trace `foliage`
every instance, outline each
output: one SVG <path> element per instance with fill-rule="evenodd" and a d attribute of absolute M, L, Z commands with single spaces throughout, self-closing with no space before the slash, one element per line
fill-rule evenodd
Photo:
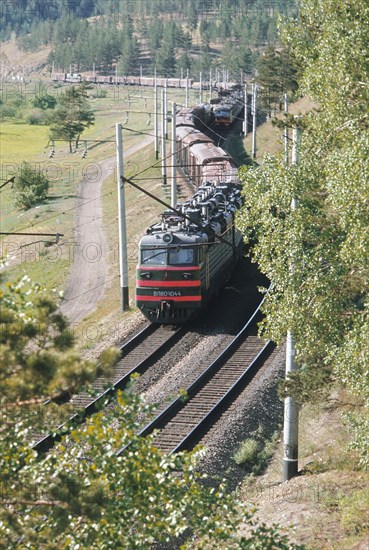
<path fill-rule="evenodd" d="M 266 157 L 262 166 L 242 170 L 247 207 L 238 220 L 246 235 L 256 240 L 251 253 L 273 284 L 273 288 L 266 299 L 264 333 L 280 343 L 290 329 L 296 340 L 298 363 L 306 367 L 296 375 L 301 390 L 315 397 L 320 383 L 336 380 L 345 385 L 368 407 L 368 343 L 369 233 L 368 227 L 369 211 L 369 165 L 369 130 L 367 114 L 369 66 L 362 53 L 369 39 L 369 7 L 366 0 L 360 0 L 353 9 L 351 2 L 342 1 L 338 10 L 336 1 L 308 0 L 302 5 L 299 18 L 285 26 L 282 34 L 299 66 L 305 68 L 299 88 L 319 104 L 319 111 L 306 117 L 306 125 L 300 149 L 300 165 L 285 165 L 282 159 Z M 368 442 L 363 430 L 366 408 L 355 424 L 355 444 L 363 457 L 368 451 Z M 304 382 L 306 370 L 314 379 L 308 388 Z M 293 196 L 298 202 L 297 210 L 290 209 Z"/>
<path fill-rule="evenodd" d="M 0 292 L 0 360 L 1 367 L 0 376 L 2 391 L 1 402 L 4 407 L 9 403 L 32 400 L 37 401 L 75 392 L 77 388 L 91 380 L 107 366 L 106 362 L 97 367 L 92 362 L 84 361 L 73 351 L 74 339 L 66 320 L 58 311 L 56 302 L 45 293 L 38 284 L 32 283 L 25 277 L 17 284 L 7 284 L 6 289 Z"/>
<path fill-rule="evenodd" d="M 348 496 L 342 496 L 339 501 L 339 506 L 342 512 L 341 521 L 342 524 L 349 533 L 362 533 L 369 532 L 369 519 L 368 515 L 369 503 L 369 491 L 368 487 L 363 489 L 359 490 Z"/>
<path fill-rule="evenodd" d="M 33 106 L 42 110 L 53 109 L 55 108 L 57 101 L 55 97 L 51 95 L 46 93 L 47 94 L 37 95 L 32 102 Z"/>
<path fill-rule="evenodd" d="M 47 196 L 49 185 L 49 181 L 46 176 L 44 176 L 40 170 L 34 169 L 28 162 L 22 162 L 19 175 L 16 177 L 14 185 L 14 205 L 20 208 L 28 209 L 37 204 L 44 201 Z"/>
<path fill-rule="evenodd" d="M 53 139 L 64 139 L 69 141 L 70 151 L 72 153 L 72 140 L 76 139 L 78 147 L 79 136 L 83 131 L 94 123 L 94 115 L 88 104 L 86 86 L 83 84 L 77 87 L 72 86 L 65 91 L 60 97 L 51 119 L 50 137 Z"/>
<path fill-rule="evenodd" d="M 239 465 L 249 462 L 254 461 L 257 454 L 259 450 L 259 443 L 255 439 L 249 438 L 244 441 L 239 448 L 234 456 L 235 463 Z"/>
<path fill-rule="evenodd" d="M 234 456 L 234 460 L 236 464 L 241 465 L 249 472 L 255 475 L 262 473 L 273 454 L 277 442 L 279 437 L 279 432 L 275 432 L 269 440 L 264 435 L 262 426 L 258 426 L 260 427 L 253 433 L 253 437 L 245 439 L 239 447 Z"/>
<path fill-rule="evenodd" d="M 105 3 L 100 0 L 87 0 L 73 4 L 58 0 L 45 6 L 34 0 L 24 0 L 22 8 L 18 1 L 10 10 L 10 4 L 4 9 L 3 32 L 8 37 L 13 30 L 17 34 L 19 47 L 33 51 L 45 45 L 52 45 L 49 63 L 53 63 L 57 71 L 68 72 L 73 65 L 73 71 L 91 71 L 94 64 L 98 71 L 113 70 L 118 62 L 120 73 L 137 74 L 140 66 L 154 68 L 157 64 L 158 76 L 167 76 L 175 72 L 177 62 L 185 51 L 189 56 L 192 42 L 200 33 L 201 49 L 200 57 L 196 46 L 191 49 L 191 62 L 195 64 L 195 73 L 205 69 L 205 59 L 208 63 L 207 70 L 214 70 L 220 65 L 231 72 L 232 78 L 239 77 L 240 70 L 251 73 L 254 67 L 250 62 L 250 50 L 255 51 L 253 57 L 257 57 L 259 49 L 268 45 L 275 46 L 278 40 L 276 25 L 278 14 L 294 13 L 296 1 L 274 1 L 272 9 L 259 0 L 223 2 L 207 0 L 205 7 L 203 0 L 159 0 L 153 3 L 148 0 L 125 0 Z M 232 57 L 213 55 L 207 56 L 210 43 L 217 43 L 222 51 L 224 42 L 233 43 L 234 49 Z M 173 45 L 165 34 L 170 27 L 175 28 L 175 44 Z"/>
<path fill-rule="evenodd" d="M 95 363 L 83 361 L 72 351 L 73 339 L 65 320 L 57 311 L 55 302 L 43 294 L 39 286 L 25 279 L 16 284 L 9 284 L 1 296 L 1 349 L 2 421 L 0 432 L 0 481 L 2 489 L 0 515 L 0 548 L 21 547 L 64 548 L 147 548 L 162 542 L 177 546 L 180 540 L 184 548 L 205 548 L 215 540 L 220 548 L 297 548 L 273 527 L 257 526 L 250 511 L 246 510 L 218 483 L 211 487 L 205 477 L 195 469 L 202 452 L 165 455 L 153 446 L 153 437 L 142 438 L 138 436 L 138 413 L 145 414 L 149 411 L 133 393 L 118 393 L 115 405 L 97 413 L 82 427 L 69 426 L 61 442 L 46 456 L 41 457 L 30 447 L 31 431 L 39 429 L 48 418 L 47 414 L 37 414 L 37 408 L 48 409 L 43 403 L 47 396 L 52 397 L 66 390 L 73 391 L 100 372 Z M 236 530 L 241 520 L 251 527 L 248 537 L 237 537 Z M 112 356 L 99 367 L 105 371 Z"/>
<path fill-rule="evenodd" d="M 273 107 L 274 111 L 283 104 L 283 95 L 288 91 L 296 91 L 298 87 L 296 79 L 297 68 L 295 62 L 287 49 L 280 51 L 270 45 L 259 57 L 256 64 L 257 74 L 257 81 L 260 86 L 259 95 L 260 106 L 267 109 L 270 113 Z"/>

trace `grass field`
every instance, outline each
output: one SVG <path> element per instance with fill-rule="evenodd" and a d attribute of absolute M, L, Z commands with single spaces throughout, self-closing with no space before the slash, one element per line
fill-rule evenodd
<path fill-rule="evenodd" d="M 46 201 L 28 210 L 16 210 L 13 203 L 14 191 L 9 184 L 0 191 L 1 232 L 35 232 L 35 236 L 12 236 L 0 237 L 0 255 L 8 257 L 8 268 L 0 274 L 2 282 L 14 279 L 25 274 L 48 288 L 64 289 L 71 260 L 69 249 L 75 238 L 74 232 L 77 190 L 83 176 L 95 176 L 99 170 L 99 163 L 106 158 L 116 158 L 116 122 L 123 123 L 123 150 L 138 144 L 148 134 L 153 135 L 154 92 L 151 88 L 122 87 L 106 86 L 89 89 L 90 103 L 95 115 L 95 124 L 86 130 L 82 136 L 78 150 L 70 154 L 68 142 L 55 142 L 55 156 L 50 158 L 49 127 L 26 124 L 21 112 L 17 121 L 7 119 L 1 124 L 0 143 L 1 160 L 0 169 L 0 179 L 4 181 L 19 173 L 23 162 L 28 161 L 50 179 L 49 195 Z M 116 183 L 111 176 L 103 190 L 103 196 L 107 194 L 108 199 L 103 198 L 107 213 L 106 228 L 110 240 L 116 240 L 117 230 L 117 219 L 110 216 L 116 206 Z M 22 96 L 24 113 L 26 113 L 31 100 L 40 91 L 40 85 L 33 86 L 11 85 L 2 84 L 1 97 L 11 101 Z M 153 146 L 131 157 L 126 165 L 126 175 L 131 175 L 140 168 L 154 162 Z M 146 223 L 145 197 L 134 199 L 129 207 L 132 190 L 127 190 L 127 202 L 135 228 L 136 240 L 140 229 L 136 224 L 137 204 L 144 213 Z M 168 111 L 172 100 L 180 104 L 185 101 L 185 91 L 168 89 Z M 63 233 L 59 244 L 50 245 L 54 238 L 42 238 L 36 235 L 40 233 Z M 58 95 L 63 92 L 63 87 L 55 87 L 48 82 L 47 93 Z M 160 169 L 147 173 L 147 177 L 160 177 Z M 198 93 L 191 92 L 189 104 L 196 103 Z M 81 159 L 81 152 L 85 146 L 85 139 L 88 151 L 86 159 Z M 59 262 L 53 261 L 58 256 Z"/>

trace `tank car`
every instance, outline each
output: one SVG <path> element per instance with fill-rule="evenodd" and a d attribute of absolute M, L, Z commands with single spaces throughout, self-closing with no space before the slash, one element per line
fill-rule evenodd
<path fill-rule="evenodd" d="M 242 204 L 239 183 L 207 182 L 202 184 L 192 198 L 176 208 L 176 212 L 164 211 L 161 222 L 151 226 L 140 241 L 136 288 L 136 305 L 152 323 L 175 324 L 183 323 L 195 316 L 221 288 L 230 276 L 242 253 L 242 236 L 234 224 L 235 212 Z"/>

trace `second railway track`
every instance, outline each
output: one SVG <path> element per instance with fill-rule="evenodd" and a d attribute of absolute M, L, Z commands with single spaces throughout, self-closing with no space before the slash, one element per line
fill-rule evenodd
<path fill-rule="evenodd" d="M 96 379 L 87 391 L 72 396 L 68 404 L 71 409 L 71 414 L 68 422 L 75 421 L 81 421 L 96 412 L 100 403 L 107 398 L 112 397 L 118 389 L 123 389 L 129 382 L 132 374 L 141 374 L 148 368 L 177 341 L 181 338 L 186 331 L 184 327 L 180 328 L 165 326 L 150 325 L 145 326 L 142 330 L 120 348 L 121 358 L 114 367 L 113 373 L 107 378 L 102 376 Z M 36 436 L 33 448 L 39 452 L 47 452 L 60 438 L 59 434 L 50 433 L 45 436 Z M 59 431 L 62 426 L 58 426 Z"/>
<path fill-rule="evenodd" d="M 261 339 L 256 336 L 257 324 L 261 317 L 259 307 L 250 320 L 214 361 L 204 367 L 200 375 L 186 388 L 187 400 L 180 397 L 174 399 L 171 403 L 158 413 L 156 417 L 141 430 L 140 434 L 144 436 L 155 430 L 159 430 L 153 443 L 164 452 L 168 453 L 192 449 L 212 426 L 219 416 L 239 394 L 252 378 L 257 369 L 266 362 L 274 348 L 271 342 L 264 343 Z M 118 454 L 125 452 L 123 447 Z"/>

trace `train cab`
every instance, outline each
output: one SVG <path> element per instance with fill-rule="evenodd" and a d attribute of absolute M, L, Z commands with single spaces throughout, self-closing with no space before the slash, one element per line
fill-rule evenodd
<path fill-rule="evenodd" d="M 161 227 L 161 223 L 150 227 L 150 233 L 142 238 L 139 245 L 139 262 L 137 268 L 136 293 L 136 305 L 150 321 L 160 323 L 182 323 L 195 315 L 202 305 L 202 298 L 200 274 L 202 257 L 201 244 L 207 242 L 207 235 L 196 230 L 184 233 L 182 229 L 171 231 Z"/>

